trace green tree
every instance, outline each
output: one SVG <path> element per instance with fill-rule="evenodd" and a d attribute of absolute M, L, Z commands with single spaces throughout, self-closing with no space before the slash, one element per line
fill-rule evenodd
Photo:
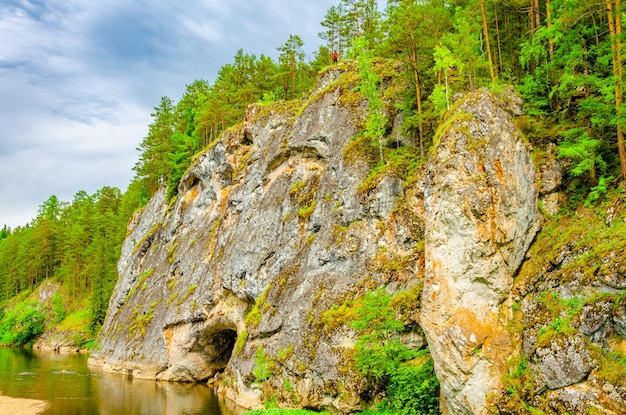
<path fill-rule="evenodd" d="M 433 0 L 426 2 L 414 0 L 404 0 L 406 1 L 390 2 L 387 11 L 387 21 L 388 33 L 386 49 L 390 52 L 390 56 L 397 57 L 405 63 L 414 94 L 408 107 L 417 109 L 416 118 L 407 113 L 407 124 L 410 126 L 417 125 L 420 153 L 421 158 L 425 156 L 424 144 L 425 136 L 425 112 L 423 107 L 424 91 L 432 90 L 434 82 L 431 75 L 434 64 L 433 58 L 434 49 L 448 24 L 449 17 L 447 9 L 438 1 Z"/>
<path fill-rule="evenodd" d="M 175 120 L 175 108 L 171 99 L 167 97 L 162 97 L 159 106 L 154 107 L 154 111 L 151 115 L 154 121 L 150 124 L 148 134 L 142 141 L 138 149 L 141 153 L 140 158 L 134 168 L 137 178 L 147 190 L 150 195 L 154 194 L 168 177 L 170 164 L 167 161 L 172 149 L 172 136 L 175 132 L 176 125 Z"/>
<path fill-rule="evenodd" d="M 290 35 L 288 40 L 281 46 L 276 49 L 280 52 L 279 58 L 280 70 L 279 75 L 283 82 L 283 96 L 285 100 L 296 98 L 296 88 L 298 75 L 302 73 L 304 62 L 304 53 L 302 49 L 304 43 L 298 35 Z"/>
<path fill-rule="evenodd" d="M 443 79 L 444 83 L 443 94 L 441 87 L 435 87 L 432 95 L 432 100 L 437 107 L 439 114 L 450 107 L 450 72 L 454 70 L 456 75 L 457 73 L 463 70 L 463 64 L 445 45 L 435 47 L 433 55 L 435 60 L 434 70 L 443 74 Z"/>
<path fill-rule="evenodd" d="M 329 52 L 327 56 L 325 56 L 327 65 L 331 63 L 331 53 L 336 52 L 339 54 L 345 53 L 343 40 L 341 35 L 342 33 L 342 9 L 341 5 L 331 6 L 327 12 L 321 24 L 326 30 L 318 34 L 319 37 L 326 42 L 326 48 L 325 50 Z"/>
<path fill-rule="evenodd" d="M 368 102 L 368 114 L 365 133 L 379 149 L 380 161 L 384 163 L 383 142 L 383 137 L 386 130 L 387 119 L 384 111 L 384 107 L 382 99 L 382 93 L 380 89 L 381 78 L 373 68 L 372 55 L 372 51 L 367 48 L 365 39 L 361 37 L 354 39 L 353 47 L 358 57 L 358 62 L 360 78 L 359 87 L 362 95 Z"/>
<path fill-rule="evenodd" d="M 478 82 L 482 83 L 482 79 L 475 79 L 480 76 L 482 70 L 487 66 L 482 55 L 480 32 L 481 32 L 481 26 L 475 17 L 475 13 L 472 8 L 465 9 L 457 6 L 453 15 L 454 31 L 446 33 L 442 36 L 441 43 L 454 53 L 455 57 L 463 63 L 463 69 L 467 78 L 460 77 L 459 81 L 463 81 L 461 88 L 475 89 Z"/>
<path fill-rule="evenodd" d="M 573 160 L 573 165 L 569 172 L 571 176 L 578 177 L 588 173 L 590 183 L 593 187 L 598 184 L 598 170 L 604 171 L 606 168 L 606 163 L 602 158 L 599 150 L 602 144 L 601 140 L 591 138 L 585 128 L 579 127 L 575 127 L 560 134 L 566 139 L 559 144 L 559 157 Z"/>

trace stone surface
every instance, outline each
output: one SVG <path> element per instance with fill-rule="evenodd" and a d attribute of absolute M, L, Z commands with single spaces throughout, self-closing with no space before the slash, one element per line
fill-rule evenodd
<path fill-rule="evenodd" d="M 595 362 L 586 346 L 585 337 L 578 332 L 573 335 L 559 334 L 552 338 L 546 346 L 538 346 L 530 356 L 536 364 L 543 380 L 549 389 L 555 389 L 560 388 L 574 384 L 586 378 L 587 376 L 595 366 Z"/>
<path fill-rule="evenodd" d="M 443 122 L 446 127 L 439 135 L 439 143 L 429 161 L 425 194 L 426 221 L 426 272 L 422 303 L 421 323 L 425 331 L 441 385 L 444 412 L 458 414 L 487 414 L 487 396 L 500 386 L 500 378 L 506 369 L 505 363 L 512 349 L 510 336 L 505 328 L 506 316 L 500 313 L 500 305 L 506 300 L 513 283 L 513 277 L 538 229 L 537 194 L 534 169 L 528 147 L 517 131 L 510 116 L 489 91 L 481 90 L 465 96 L 455 106 Z"/>
<path fill-rule="evenodd" d="M 243 125 L 232 129 L 197 158 L 180 182 L 178 198 L 170 203 L 161 190 L 131 222 L 119 266 L 120 277 L 111 300 L 111 306 L 90 362 L 107 370 L 150 379 L 182 381 L 202 381 L 219 374 L 222 389 L 235 401 L 248 407 L 260 406 L 262 397 L 273 396 L 282 404 L 349 412 L 364 406 L 369 387 L 350 359 L 356 337 L 349 327 L 327 332 L 319 324 L 320 313 L 345 299 L 363 295 L 366 289 L 386 284 L 399 289 L 421 281 L 423 269 L 417 249 L 423 237 L 421 193 L 403 187 L 403 179 L 388 174 L 365 193 L 358 188 L 372 169 L 368 161 L 347 154 L 352 139 L 363 120 L 363 103 L 341 104 L 344 88 L 339 80 L 344 69 L 340 66 L 324 73 L 307 101 L 249 106 Z M 273 363 L 273 377 L 262 383 L 254 382 L 259 350 Z M 382 252 L 395 258 L 406 258 L 407 269 L 388 272 L 377 258 Z M 420 330 L 404 339 L 409 347 L 424 348 L 425 344 Z M 345 90 L 350 94 L 355 86 L 347 85 Z M 285 392 L 286 382 L 294 392 Z M 401 200 L 413 201 L 399 206 Z"/>

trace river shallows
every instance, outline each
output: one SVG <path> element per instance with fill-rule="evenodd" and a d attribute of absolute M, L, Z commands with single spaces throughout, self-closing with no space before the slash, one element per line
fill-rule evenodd
<path fill-rule="evenodd" d="M 210 415 L 234 415 L 241 412 L 229 406 L 226 400 L 216 398 L 212 388 L 204 384 L 181 384 L 140 380 L 136 380 L 120 375 L 108 374 L 87 368 L 87 354 L 69 354 L 26 349 L 0 348 L 0 393 L 13 397 L 45 400 L 51 405 L 45 415 L 131 415 L 142 414 L 193 415 L 197 414 Z"/>

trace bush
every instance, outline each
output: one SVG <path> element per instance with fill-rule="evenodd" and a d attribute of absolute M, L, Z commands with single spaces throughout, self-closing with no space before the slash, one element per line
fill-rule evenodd
<path fill-rule="evenodd" d="M 254 363 L 255 363 L 255 367 L 252 372 L 257 382 L 263 382 L 267 380 L 272 377 L 275 369 L 275 364 L 271 360 L 266 354 L 262 345 L 257 348 Z"/>
<path fill-rule="evenodd" d="M 391 297 L 382 287 L 372 292 L 367 293 L 363 301 L 363 306 L 357 310 L 358 318 L 351 323 L 352 328 L 356 330 L 359 335 L 356 345 L 355 363 L 365 376 L 376 381 L 389 378 L 396 370 L 400 363 L 414 358 L 416 352 L 409 349 L 399 341 L 397 335 L 404 330 L 404 325 L 395 318 L 395 313 L 391 306 Z"/>
<path fill-rule="evenodd" d="M 329 412 L 318 412 L 302 409 L 286 409 L 273 408 L 269 409 L 260 409 L 248 411 L 242 415 L 329 415 Z"/>
<path fill-rule="evenodd" d="M 404 325 L 397 319 L 393 308 L 394 300 L 382 287 L 364 296 L 362 307 L 357 310 L 358 318 L 350 324 L 360 334 L 356 343 L 355 364 L 367 378 L 377 383 L 384 382 L 387 387 L 387 398 L 378 407 L 378 414 L 388 413 L 403 415 L 433 415 L 439 413 L 439 383 L 434 372 L 433 362 L 428 350 L 411 350 L 398 339 L 398 335 L 404 331 Z"/>
<path fill-rule="evenodd" d="M 52 305 L 53 311 L 55 315 L 53 323 L 58 323 L 62 321 L 66 318 L 66 312 L 65 307 L 62 296 L 58 291 L 52 297 Z"/>
<path fill-rule="evenodd" d="M 20 302 L 12 309 L 6 311 L 0 323 L 0 343 L 8 345 L 14 345 L 18 346 L 25 345 L 35 340 L 44 331 L 45 316 L 36 303 L 28 302 Z"/>
<path fill-rule="evenodd" d="M 395 414 L 402 415 L 432 415 L 439 414 L 439 383 L 434 372 L 433 359 L 426 355 L 427 351 L 425 351 L 426 362 L 421 361 L 416 365 L 409 363 L 399 366 L 395 373 L 391 377 L 387 392 L 388 398 L 381 406 L 386 409 Z"/>

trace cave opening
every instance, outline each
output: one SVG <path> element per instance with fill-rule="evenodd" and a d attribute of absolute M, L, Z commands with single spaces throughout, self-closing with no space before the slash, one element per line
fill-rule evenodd
<path fill-rule="evenodd" d="M 223 371 L 232 356 L 237 337 L 237 330 L 230 328 L 220 328 L 222 329 L 213 330 L 205 334 L 205 350 L 213 368 L 218 371 Z"/>

